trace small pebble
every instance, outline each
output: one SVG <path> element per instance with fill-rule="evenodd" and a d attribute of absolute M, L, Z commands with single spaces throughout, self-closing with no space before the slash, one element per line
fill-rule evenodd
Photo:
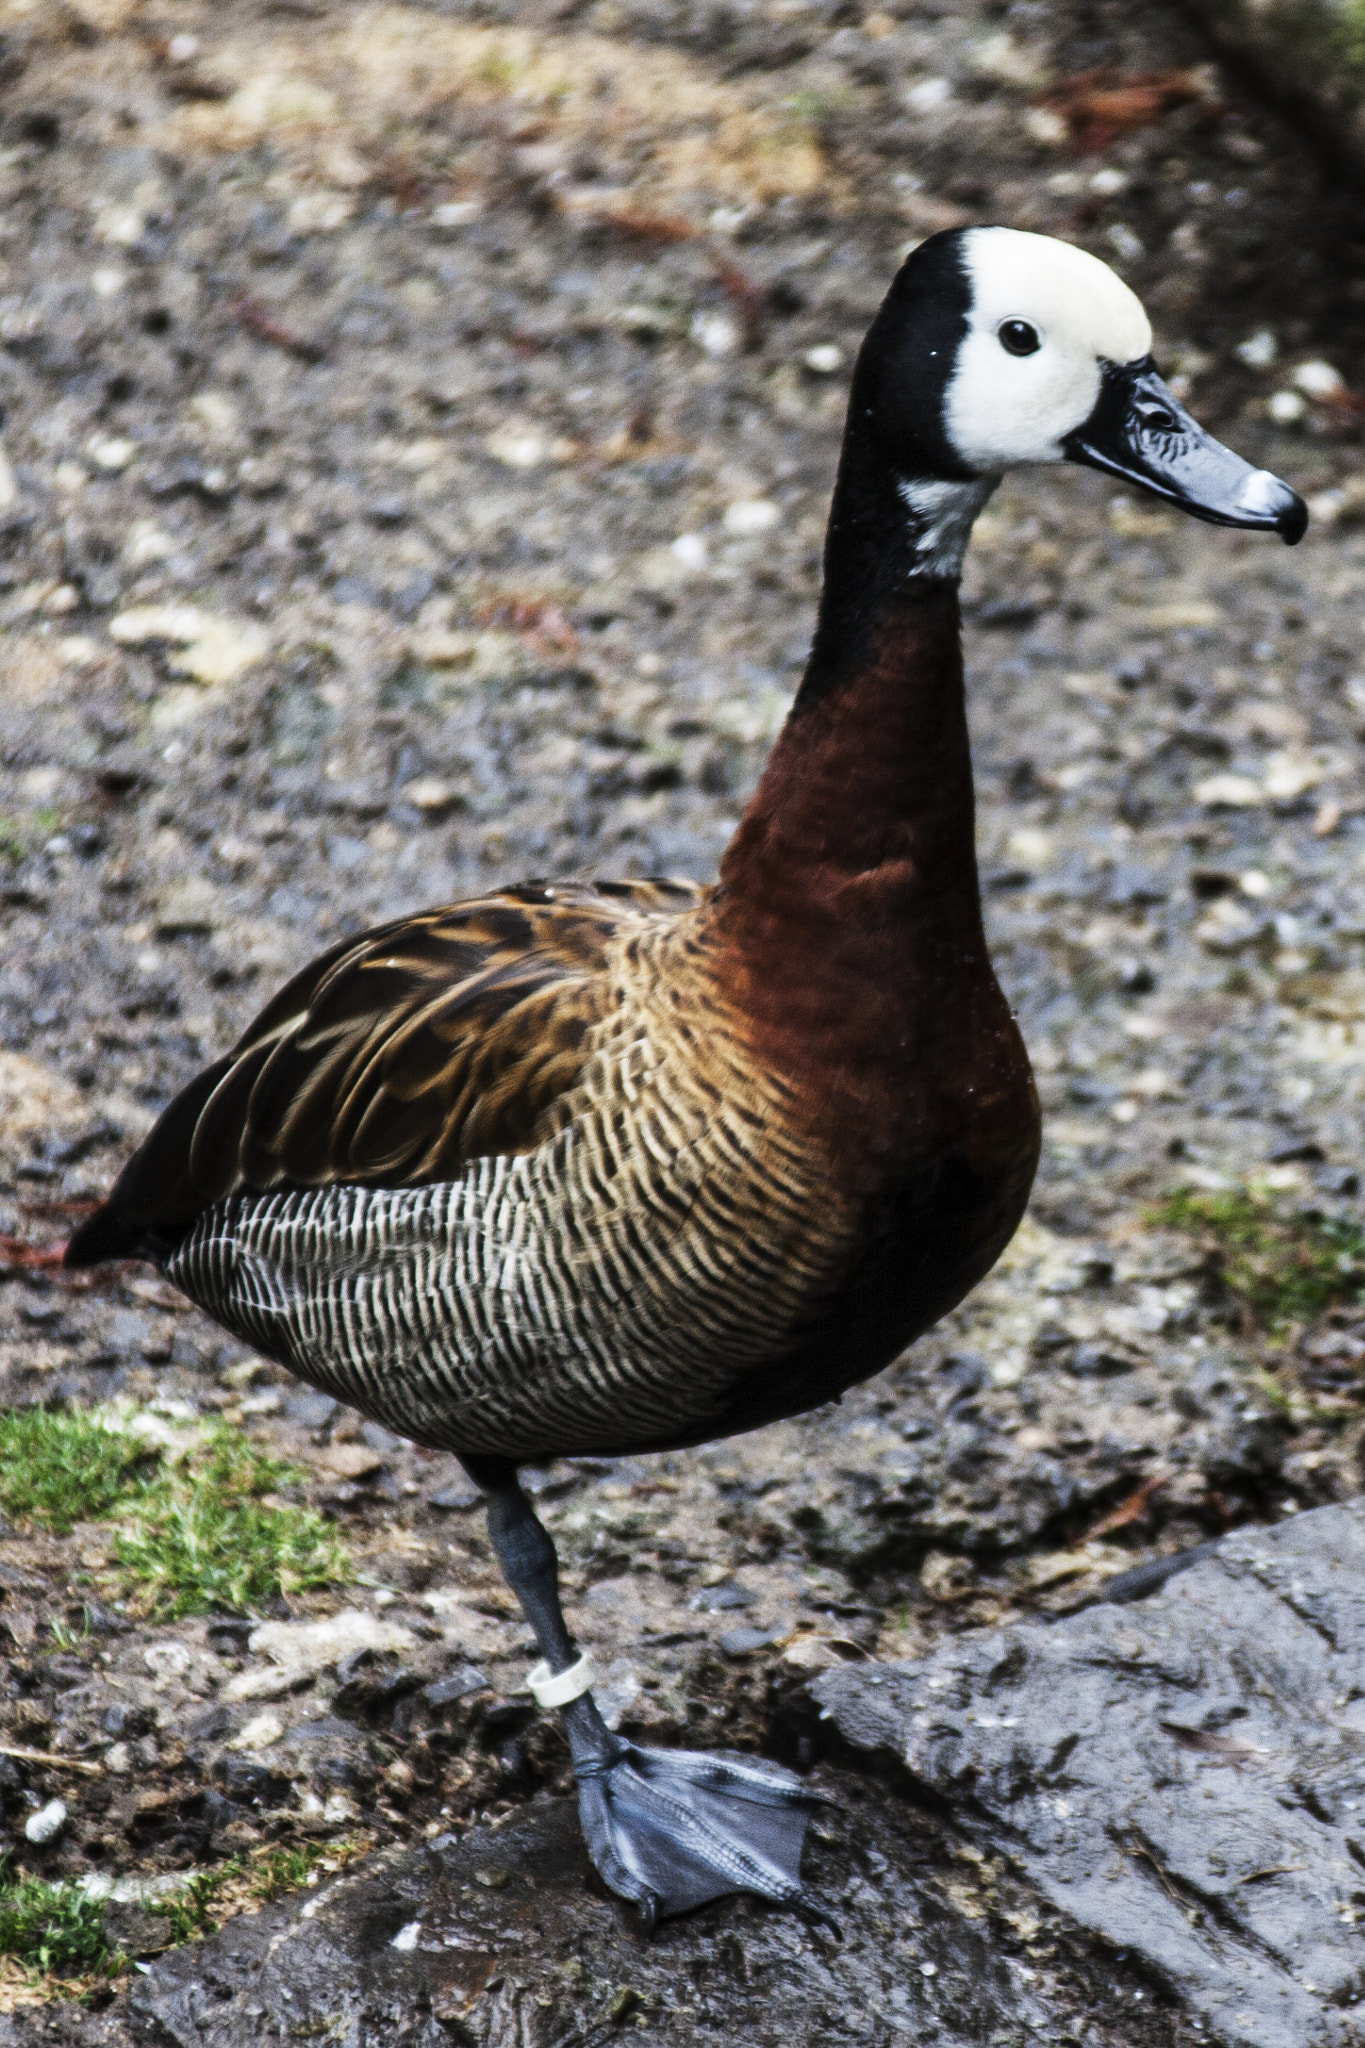
<path fill-rule="evenodd" d="M 1335 397 L 1345 389 L 1345 380 L 1335 367 L 1323 360 L 1310 360 L 1299 365 L 1294 371 L 1292 380 L 1296 388 L 1310 399 L 1323 400 Z"/>
<path fill-rule="evenodd" d="M 691 336 L 704 353 L 715 359 L 722 359 L 736 354 L 742 345 L 743 335 L 739 323 L 725 313 L 704 313 L 697 316 L 691 326 Z"/>
<path fill-rule="evenodd" d="M 759 499 L 733 503 L 726 508 L 722 520 L 723 529 L 730 535 L 744 537 L 760 534 L 768 531 L 781 522 L 781 508 L 771 500 Z"/>
<path fill-rule="evenodd" d="M 67 1806 L 59 1797 L 50 1801 L 30 1816 L 25 1823 L 24 1830 L 26 1839 L 36 1845 L 44 1845 L 54 1840 L 65 1826 L 68 1816 Z"/>
<path fill-rule="evenodd" d="M 1284 390 L 1273 394 L 1269 400 L 1267 408 L 1270 419 L 1277 425 L 1286 426 L 1296 424 L 1304 418 L 1307 410 L 1305 399 L 1296 391 Z"/>
<path fill-rule="evenodd" d="M 1278 343 L 1274 332 L 1267 327 L 1255 331 L 1233 350 L 1237 358 L 1247 367 L 1260 370 L 1270 368 L 1276 362 L 1278 355 Z"/>
<path fill-rule="evenodd" d="M 449 810 L 457 800 L 457 792 L 446 782 L 436 777 L 420 777 L 405 785 L 401 792 L 402 800 L 416 807 L 419 811 L 431 815 L 438 815 Z"/>
<path fill-rule="evenodd" d="M 709 553 L 705 540 L 696 533 L 685 533 L 678 536 L 671 545 L 670 553 L 687 569 L 700 570 L 706 566 Z"/>
<path fill-rule="evenodd" d="M 835 375 L 843 366 L 845 361 L 844 351 L 836 344 L 824 343 L 815 346 L 806 351 L 803 360 L 806 367 L 815 374 L 823 376 Z"/>
<path fill-rule="evenodd" d="M 111 473 L 121 471 L 132 461 L 137 451 L 135 442 L 121 437 L 96 437 L 87 444 L 87 453 L 98 468 Z"/>

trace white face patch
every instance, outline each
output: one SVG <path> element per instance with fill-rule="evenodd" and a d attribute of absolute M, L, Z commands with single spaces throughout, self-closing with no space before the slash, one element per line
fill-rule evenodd
<path fill-rule="evenodd" d="M 916 529 L 914 572 L 919 575 L 955 578 L 959 575 L 973 524 L 999 480 L 993 476 L 970 482 L 901 480 L 897 491 L 913 517 Z"/>
<path fill-rule="evenodd" d="M 1084 251 L 1049 237 L 1003 228 L 977 228 L 962 237 L 963 260 L 972 295 L 969 323 L 946 394 L 944 424 L 949 440 L 966 465 L 982 473 L 997 473 L 1016 463 L 1061 461 L 1063 438 L 1089 418 L 1099 394 L 1102 360 L 1123 365 L 1151 353 L 1151 328 L 1139 300 L 1105 263 Z M 1008 322 L 1024 322 L 1035 331 L 1040 345 L 1030 354 L 1011 354 L 1001 342 L 1000 331 Z"/>

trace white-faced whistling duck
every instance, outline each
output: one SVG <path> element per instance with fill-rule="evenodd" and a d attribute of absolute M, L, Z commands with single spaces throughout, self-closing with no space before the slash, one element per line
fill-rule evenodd
<path fill-rule="evenodd" d="M 1142 305 L 1102 262 L 1060 241 L 995 227 L 934 235 L 900 269 L 858 355 L 829 523 L 814 647 L 791 712 L 720 868 L 719 882 L 531 883 L 402 919 L 334 947 L 290 981 L 235 1047 L 175 1098 L 66 1252 L 69 1265 L 145 1257 L 232 1334 L 398 1433 L 456 1453 L 486 1496 L 491 1541 L 543 1652 L 530 1690 L 565 1716 L 588 1849 L 607 1884 L 653 1919 L 742 1888 L 814 1912 L 798 1873 L 811 1800 L 796 1775 L 761 1762 L 641 1748 L 608 1731 L 560 1609 L 555 1551 L 517 1483 L 521 1463 L 678 1449 L 804 1412 L 879 1371 L 966 1295 L 995 1262 L 1023 1215 L 1039 1150 L 1039 1111 L 1028 1060 L 982 936 L 957 586 L 972 523 L 1010 465 L 1070 461 L 1094 467 L 1214 523 L 1302 537 L 1307 511 L 1296 493 L 1205 434 L 1157 374 Z"/>

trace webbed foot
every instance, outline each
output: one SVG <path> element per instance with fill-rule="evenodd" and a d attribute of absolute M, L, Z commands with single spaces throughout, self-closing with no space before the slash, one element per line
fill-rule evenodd
<path fill-rule="evenodd" d="M 799 1870 L 804 1837 L 812 1809 L 823 1802 L 806 1790 L 799 1779 L 781 1767 L 747 1758 L 643 1748 L 615 1737 L 607 1754 L 577 1759 L 581 1823 L 592 1860 L 613 1892 L 642 1908 L 648 1921 L 680 1914 L 716 1897 L 747 1890 L 823 1919 L 803 1890 Z"/>

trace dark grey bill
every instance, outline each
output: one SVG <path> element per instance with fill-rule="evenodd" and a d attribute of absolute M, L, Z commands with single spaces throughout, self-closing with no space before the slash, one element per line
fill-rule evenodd
<path fill-rule="evenodd" d="M 1255 469 L 1199 426 L 1161 379 L 1150 357 L 1129 365 L 1105 365 L 1100 395 L 1091 417 L 1062 441 L 1067 458 L 1136 484 L 1207 522 L 1234 527 L 1277 531 L 1289 546 L 1298 543 L 1308 526 L 1308 510 L 1300 495 L 1268 471 Z"/>

